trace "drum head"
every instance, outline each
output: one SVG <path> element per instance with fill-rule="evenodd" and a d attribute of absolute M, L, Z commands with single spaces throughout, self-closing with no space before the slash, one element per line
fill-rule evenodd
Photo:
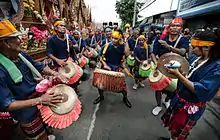
<path fill-rule="evenodd" d="M 144 61 L 142 65 L 141 64 L 141 69 L 144 70 L 149 70 L 150 69 L 152 65 L 147 63 L 149 62 L 148 61 Z"/>
<path fill-rule="evenodd" d="M 100 69 L 96 68 L 94 71 L 94 73 L 102 73 L 108 75 L 113 75 L 119 77 L 124 77 L 125 79 L 125 74 L 121 72 L 110 71 L 108 70 Z"/>
<path fill-rule="evenodd" d="M 131 60 L 134 60 L 134 57 L 130 55 L 127 57 Z"/>
<path fill-rule="evenodd" d="M 77 96 L 74 90 L 70 87 L 66 85 L 62 84 L 58 85 L 49 90 L 47 93 L 62 94 L 64 98 L 64 101 L 61 103 L 54 104 L 58 107 L 50 107 L 51 110 L 55 113 L 61 115 L 66 114 L 72 111 L 76 103 L 77 97 Z"/>
<path fill-rule="evenodd" d="M 177 79 L 175 75 L 171 74 L 166 70 L 168 69 L 164 67 L 165 64 L 169 64 L 170 61 L 176 61 L 180 63 L 181 64 L 181 68 L 179 69 L 182 74 L 188 74 L 189 70 L 189 64 L 187 60 L 183 57 L 175 53 L 167 53 L 163 55 L 159 58 L 158 63 L 158 71 L 159 69 L 161 73 L 168 77 L 172 78 Z"/>
<path fill-rule="evenodd" d="M 163 77 L 163 74 L 158 70 L 152 70 L 149 77 L 149 81 L 153 83 L 159 82 Z"/>
<path fill-rule="evenodd" d="M 73 62 L 69 61 L 67 61 L 67 65 L 63 66 L 65 67 L 60 67 L 59 72 L 61 74 L 68 78 L 74 77 L 72 76 L 75 74 L 76 70 L 76 68 Z"/>

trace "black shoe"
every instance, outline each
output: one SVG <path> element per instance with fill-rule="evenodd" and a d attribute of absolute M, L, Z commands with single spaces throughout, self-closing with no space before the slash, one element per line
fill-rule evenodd
<path fill-rule="evenodd" d="M 100 103 L 103 99 L 104 101 L 104 97 L 100 97 L 100 96 L 96 99 L 95 99 L 93 103 L 96 104 Z"/>
<path fill-rule="evenodd" d="M 170 138 L 161 137 L 157 140 L 170 140 Z"/>
<path fill-rule="evenodd" d="M 132 106 L 132 105 L 128 99 L 129 98 L 123 98 L 123 101 L 125 105 L 129 108 L 133 107 Z"/>

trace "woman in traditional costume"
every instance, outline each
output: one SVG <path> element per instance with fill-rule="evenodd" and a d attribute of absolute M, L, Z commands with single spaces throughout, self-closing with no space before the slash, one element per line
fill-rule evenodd
<path fill-rule="evenodd" d="M 144 35 L 142 35 L 138 37 L 138 41 L 139 43 L 136 48 L 134 48 L 135 65 L 134 68 L 135 79 L 135 83 L 133 87 L 133 89 L 135 89 L 136 90 L 139 86 L 144 87 L 146 86 L 142 83 L 142 81 L 146 79 L 146 77 L 142 77 L 139 73 L 140 65 L 143 65 L 144 61 L 146 61 L 149 59 L 146 57 L 150 56 L 150 52 L 151 52 L 148 47 L 146 41 L 146 37 L 145 39 Z"/>
<path fill-rule="evenodd" d="M 219 89 L 220 85 L 220 48 L 219 50 L 220 44 L 220 31 L 216 32 L 216 36 L 211 30 L 207 30 L 196 33 L 191 43 L 193 49 L 192 51 L 196 54 L 197 58 L 189 60 L 190 66 L 190 70 L 188 75 L 182 75 L 178 69 L 168 69 L 168 71 L 177 77 L 179 81 L 177 90 L 173 99 L 172 99 L 170 107 L 169 107 L 162 117 L 162 120 L 165 126 L 169 128 L 171 135 L 171 140 L 185 140 L 189 134 L 190 130 L 196 125 L 196 123 L 204 113 L 206 106 L 209 101 L 213 99 Z M 166 140 L 166 138 L 161 138 L 162 140 Z"/>
<path fill-rule="evenodd" d="M 48 135 L 44 126 L 41 119 L 40 114 L 36 106 L 39 105 L 55 106 L 54 103 L 58 103 L 62 102 L 63 98 L 61 94 L 57 95 L 51 94 L 44 94 L 40 97 L 37 96 L 40 94 L 36 94 L 36 87 L 37 83 L 34 78 L 36 75 L 41 79 L 40 73 L 44 73 L 58 77 L 67 83 L 67 79 L 63 76 L 47 67 L 42 63 L 34 61 L 29 55 L 21 51 L 21 43 L 19 37 L 19 33 L 11 23 L 7 20 L 0 22 L 0 69 L 0 88 L 1 92 L 0 97 L 0 110 L 5 110 L 9 112 L 15 120 L 19 121 L 22 129 L 26 135 L 29 140 L 53 140 L 56 138 L 52 135 L 48 137 Z"/>

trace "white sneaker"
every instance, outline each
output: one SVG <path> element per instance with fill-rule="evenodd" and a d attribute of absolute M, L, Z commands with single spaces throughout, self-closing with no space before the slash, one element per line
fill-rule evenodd
<path fill-rule="evenodd" d="M 139 85 L 143 88 L 146 86 L 141 82 L 139 82 Z"/>
<path fill-rule="evenodd" d="M 53 135 L 48 135 L 48 139 L 51 140 L 55 140 L 57 138 Z"/>
<path fill-rule="evenodd" d="M 169 109 L 170 103 L 170 99 L 168 102 L 164 102 L 164 103 L 167 109 L 168 107 Z"/>
<path fill-rule="evenodd" d="M 138 86 L 138 84 L 134 84 L 133 89 L 136 90 L 137 90 Z"/>
<path fill-rule="evenodd" d="M 157 106 L 152 110 L 152 114 L 156 116 L 162 111 L 162 107 L 158 106 Z"/>

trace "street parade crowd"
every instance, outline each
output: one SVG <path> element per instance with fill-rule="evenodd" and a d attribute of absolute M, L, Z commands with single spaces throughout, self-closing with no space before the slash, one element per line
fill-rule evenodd
<path fill-rule="evenodd" d="M 53 24 L 54 28 L 53 35 L 47 39 L 46 54 L 54 62 L 54 66 L 50 67 L 40 62 L 35 61 L 26 53 L 21 50 L 21 42 L 19 37 L 21 33 L 17 31 L 12 23 L 7 20 L 0 22 L 0 109 L 5 118 L 10 117 L 14 119 L 4 119 L 0 120 L 4 127 L 6 132 L 10 130 L 10 123 L 18 121 L 28 140 L 55 140 L 55 136 L 49 133 L 48 128 L 52 127 L 61 129 L 69 126 L 79 118 L 82 109 L 80 99 L 77 97 L 83 96 L 77 88 L 84 81 L 89 79 L 89 74 L 87 69 L 93 69 L 92 83 L 97 89 L 97 97 L 92 103 L 97 104 L 104 101 L 105 92 L 109 91 L 118 93 L 122 93 L 122 100 L 126 107 L 131 108 L 133 103 L 129 101 L 127 86 L 132 86 L 138 93 L 138 88 L 148 86 L 155 91 L 155 108 L 152 109 L 152 114 L 156 116 L 162 111 L 162 104 L 166 105 L 166 112 L 162 115 L 161 119 L 165 127 L 169 128 L 171 138 L 159 138 L 162 140 L 185 140 L 189 134 L 190 130 L 194 127 L 203 114 L 207 104 L 215 96 L 219 89 L 220 85 L 220 43 L 220 30 L 216 29 L 212 30 L 208 28 L 198 30 L 192 34 L 187 28 L 183 30 L 183 22 L 181 18 L 175 18 L 163 31 L 156 29 L 146 32 L 141 28 L 131 29 L 130 25 L 126 23 L 124 31 L 116 26 L 114 28 L 108 27 L 104 28 L 103 31 L 89 28 L 87 38 L 83 38 L 80 31 L 75 29 L 68 32 L 64 21 L 60 19 L 56 19 Z M 134 79 L 133 85 L 126 84 L 125 79 L 127 75 Z M 165 102 L 162 101 L 162 94 L 166 95 Z M 144 80 L 148 80 L 148 85 L 144 85 Z"/>

